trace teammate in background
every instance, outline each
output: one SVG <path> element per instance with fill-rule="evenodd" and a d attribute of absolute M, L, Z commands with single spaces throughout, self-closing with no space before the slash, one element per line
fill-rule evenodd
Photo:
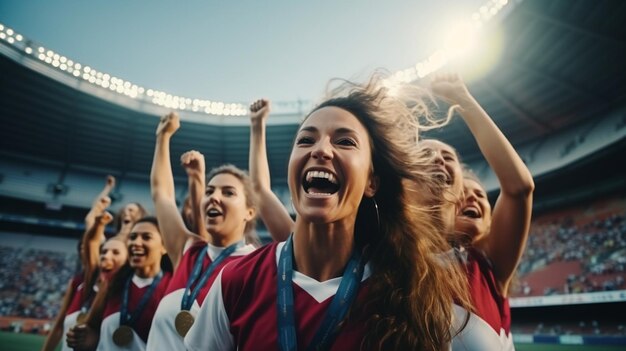
<path fill-rule="evenodd" d="M 120 236 L 123 241 L 126 241 L 131 230 L 135 222 L 140 219 L 147 216 L 148 214 L 144 207 L 140 203 L 132 202 L 127 204 L 118 211 L 115 217 L 115 223 L 114 223 L 116 231 L 115 235 Z"/>
<path fill-rule="evenodd" d="M 71 279 L 66 290 L 60 310 L 53 326 L 44 343 L 42 350 L 54 350 L 61 341 L 62 350 L 68 350 L 65 337 L 70 328 L 77 324 L 77 317 L 84 316 L 89 308 L 95 294 L 92 288 L 96 282 L 99 257 L 99 247 L 104 240 L 104 229 L 98 231 L 113 219 L 105 210 L 110 206 L 111 200 L 108 195 L 115 185 L 115 177 L 108 175 L 106 180 L 104 188 L 95 198 L 90 209 L 85 218 L 85 232 L 79 244 L 79 255 L 81 263 L 81 272 Z"/>
<path fill-rule="evenodd" d="M 297 216 L 293 234 L 285 243 L 274 242 L 241 259 L 226 266 L 214 283 L 198 315 L 198 319 L 185 338 L 185 346 L 190 350 L 291 350 L 308 348 L 330 350 L 440 350 L 448 347 L 453 335 L 449 325 L 455 318 L 452 301 L 455 297 L 469 308 L 465 287 L 465 277 L 455 264 L 442 265 L 440 258 L 429 253 L 444 251 L 449 246 L 430 218 L 428 209 L 409 202 L 410 196 L 402 185 L 404 177 L 427 187 L 432 178 L 427 170 L 429 159 L 421 158 L 416 143 L 419 124 L 417 118 L 423 116 L 425 104 L 415 94 L 410 101 L 393 98 L 381 84 L 380 78 L 375 77 L 366 85 L 345 84 L 307 116 L 297 133 L 289 162 L 288 182 Z"/>
<path fill-rule="evenodd" d="M 250 146 L 249 161 L 250 177 L 254 186 L 254 191 L 259 195 L 259 215 L 273 239 L 277 241 L 285 241 L 293 230 L 294 222 L 283 204 L 271 189 L 271 181 L 266 146 L 266 127 L 267 119 L 271 110 L 271 105 L 269 100 L 265 99 L 260 99 L 251 104 L 250 109 Z"/>
<path fill-rule="evenodd" d="M 507 139 L 470 93 L 461 78 L 455 74 L 443 74 L 435 77 L 432 83 L 432 90 L 439 96 L 454 106 L 472 133 L 482 153 L 497 177 L 502 188 L 492 212 L 484 187 L 466 172 L 463 180 L 460 162 L 454 149 L 442 143 L 431 143 L 437 154 L 442 173 L 446 176 L 453 192 L 457 192 L 461 203 L 456 213 L 453 242 L 460 248 L 459 255 L 465 264 L 474 309 L 467 327 L 454 339 L 453 350 L 514 350 L 510 329 L 510 309 L 508 303 L 509 286 L 521 257 L 529 234 L 534 186 L 532 175 Z M 458 191 L 462 185 L 465 191 Z"/>
<path fill-rule="evenodd" d="M 190 184 L 190 199 L 194 222 L 199 223 L 199 235 L 190 232 L 186 227 L 175 203 L 174 184 L 170 159 L 170 139 L 180 126 L 179 116 L 172 112 L 162 118 L 156 132 L 156 142 L 151 177 L 151 189 L 157 216 L 162 227 L 164 241 L 168 254 L 174 265 L 174 276 L 155 314 L 147 346 L 147 350 L 173 350 L 184 349 L 183 338 L 193 323 L 196 315 L 217 275 L 226 264 L 254 251 L 254 246 L 245 242 L 246 236 L 255 232 L 256 201 L 249 178 L 244 172 L 233 166 L 226 165 L 213 169 L 208 176 L 208 185 L 204 188 L 206 174 L 204 156 L 196 151 L 187 152 L 181 156 L 181 162 L 187 173 Z"/>
<path fill-rule="evenodd" d="M 70 325 L 66 332 L 66 342 L 63 346 L 63 350 L 94 350 L 98 342 L 100 322 L 106 298 L 106 290 L 112 280 L 122 267 L 126 267 L 126 271 L 131 270 L 127 264 L 128 254 L 128 250 L 121 237 L 113 236 L 105 241 L 100 250 L 99 275 L 97 285 L 94 285 L 94 292 L 102 291 L 104 293 L 95 294 L 90 303 L 94 306 L 87 311 L 82 309 L 75 323 Z M 106 221 L 111 221 L 113 217 L 105 211 Z M 87 324 L 97 325 L 97 330 L 95 328 L 88 329 Z M 97 226 L 102 221 L 95 221 Z M 97 322 L 95 316 L 99 316 Z"/>
<path fill-rule="evenodd" d="M 87 319 L 86 324 L 75 327 L 68 336 L 68 342 L 72 341 L 71 347 L 78 350 L 93 350 L 95 345 L 97 350 L 145 350 L 152 320 L 157 307 L 171 279 L 171 266 L 165 252 L 157 220 L 153 217 L 144 217 L 135 223 L 128 237 L 127 245 L 129 254 L 129 264 L 118 271 L 110 282 L 103 281 Z"/>

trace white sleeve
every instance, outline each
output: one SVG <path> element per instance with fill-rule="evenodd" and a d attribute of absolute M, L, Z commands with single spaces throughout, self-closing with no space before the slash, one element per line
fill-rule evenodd
<path fill-rule="evenodd" d="M 234 339 L 230 332 L 230 322 L 224 306 L 222 291 L 222 270 L 213 283 L 197 315 L 194 323 L 184 339 L 185 346 L 189 351 L 204 350 L 235 350 Z"/>

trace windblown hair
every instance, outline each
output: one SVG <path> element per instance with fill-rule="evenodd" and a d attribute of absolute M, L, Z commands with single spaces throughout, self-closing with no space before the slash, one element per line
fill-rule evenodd
<path fill-rule="evenodd" d="M 207 174 L 207 183 L 214 177 L 220 174 L 229 174 L 237 178 L 242 183 L 244 190 L 247 208 L 253 208 L 257 214 L 258 212 L 258 204 L 259 200 L 249 176 L 246 172 L 231 164 L 225 164 L 214 168 Z M 247 222 L 244 231 L 244 235 L 246 242 L 257 247 L 261 244 L 260 240 L 256 232 L 256 226 L 257 216 L 256 216 Z"/>
<path fill-rule="evenodd" d="M 485 186 L 475 172 L 466 164 L 462 163 L 461 165 L 462 165 L 463 178 L 466 179 L 472 180 L 479 184 L 485 190 Z"/>
<path fill-rule="evenodd" d="M 353 114 L 367 130 L 372 147 L 373 173 L 378 176 L 380 181 L 375 198 L 378 208 L 380 224 L 374 216 L 364 214 L 366 204 L 373 201 L 363 198 L 354 231 L 356 245 L 365 251 L 372 265 L 372 271 L 364 304 L 353 308 L 349 318 L 365 319 L 367 330 L 361 349 L 374 350 L 440 350 L 448 346 L 456 332 L 451 327 L 454 318 L 453 301 L 465 307 L 470 305 L 466 287 L 466 279 L 457 263 L 451 260 L 449 264 L 442 264 L 442 255 L 449 247 L 436 222 L 432 218 L 430 204 L 434 203 L 438 194 L 434 189 L 441 187 L 429 171 L 430 159 L 416 146 L 420 129 L 437 127 L 440 123 L 429 111 L 429 95 L 425 90 L 413 85 L 395 86 L 392 95 L 381 74 L 375 74 L 367 84 L 359 85 L 345 81 L 330 93 L 330 97 L 313 110 L 329 106 L 341 108 Z M 406 182 L 418 184 L 414 187 L 405 187 Z M 419 196 L 423 197 L 422 201 L 413 201 Z M 431 190 L 414 194 L 424 189 Z"/>
<path fill-rule="evenodd" d="M 436 186 L 425 187 L 418 184 L 412 183 L 408 185 L 416 188 L 418 196 L 422 196 L 423 191 L 432 193 L 429 198 L 432 202 L 428 203 L 431 209 L 433 218 L 435 219 L 450 243 L 455 242 L 455 232 L 454 228 L 455 224 L 456 214 L 459 205 L 463 200 L 463 183 L 462 174 L 455 178 L 454 184 L 449 184 L 441 179 L 441 173 L 437 170 L 430 175 Z M 461 170 L 463 167 L 460 156 L 455 148 L 450 145 L 435 139 L 421 139 L 418 143 L 417 147 L 422 156 L 431 165 L 436 164 L 437 153 L 434 149 L 437 144 L 444 145 L 450 148 L 454 154 Z M 420 202 L 420 199 L 415 200 Z"/>

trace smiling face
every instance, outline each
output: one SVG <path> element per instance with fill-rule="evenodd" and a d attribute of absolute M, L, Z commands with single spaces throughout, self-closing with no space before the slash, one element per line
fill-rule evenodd
<path fill-rule="evenodd" d="M 129 260 L 130 266 L 134 269 L 138 269 L 160 264 L 160 260 L 165 251 L 159 229 L 153 223 L 147 222 L 140 222 L 134 225 L 128 238 L 128 244 Z"/>
<path fill-rule="evenodd" d="M 327 106 L 314 111 L 304 122 L 298 131 L 289 161 L 288 174 L 289 187 L 296 212 L 303 220 L 318 223 L 329 223 L 341 220 L 354 220 L 363 196 L 372 197 L 375 192 L 375 184 L 373 180 L 370 138 L 366 129 L 356 117 L 346 110 L 337 107 Z"/>
<path fill-rule="evenodd" d="M 234 175 L 227 173 L 217 173 L 208 183 L 202 203 L 203 212 L 204 210 L 207 231 L 212 235 L 218 235 L 224 237 L 234 236 L 243 238 L 247 222 L 253 219 L 255 213 L 254 209 L 248 206 L 244 186 L 240 180 Z"/>
<path fill-rule="evenodd" d="M 140 219 L 142 215 L 141 211 L 138 205 L 134 203 L 129 203 L 131 204 L 126 205 L 122 211 L 122 222 L 125 226 L 126 225 L 130 223 L 134 223 Z"/>
<path fill-rule="evenodd" d="M 128 257 L 128 251 L 125 245 L 121 240 L 113 239 L 108 239 L 102 246 L 100 250 L 100 261 L 99 266 L 102 279 L 109 281 L 112 276 L 117 272 L 122 265 L 124 265 Z"/>
<path fill-rule="evenodd" d="M 462 168 L 456 152 L 451 146 L 436 140 L 428 139 L 420 142 L 421 146 L 433 152 L 434 156 L 433 173 L 437 176 L 443 178 L 455 196 L 461 196 L 463 187 L 463 177 Z"/>
<path fill-rule="evenodd" d="M 491 207 L 484 189 L 476 180 L 464 178 L 464 191 L 465 197 L 456 220 L 455 228 L 457 232 L 467 235 L 472 242 L 482 239 L 489 232 L 491 221 Z"/>

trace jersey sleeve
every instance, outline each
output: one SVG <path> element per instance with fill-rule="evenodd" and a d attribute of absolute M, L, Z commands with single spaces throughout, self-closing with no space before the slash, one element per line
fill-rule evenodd
<path fill-rule="evenodd" d="M 185 346 L 189 351 L 210 350 L 235 350 L 234 339 L 230 332 L 230 321 L 226 312 L 222 292 L 222 271 L 221 271 L 209 291 L 203 303 L 192 327 L 184 339 Z"/>

